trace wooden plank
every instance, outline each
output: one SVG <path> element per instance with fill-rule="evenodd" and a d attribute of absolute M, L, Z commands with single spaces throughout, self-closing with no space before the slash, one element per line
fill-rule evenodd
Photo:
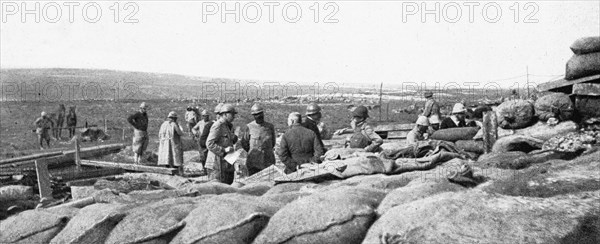
<path fill-rule="evenodd" d="M 97 157 L 117 152 L 125 148 L 127 144 L 117 143 L 119 144 L 112 144 L 83 148 L 80 151 L 80 158 L 84 159 Z M 46 158 L 40 159 L 43 160 L 49 161 L 49 166 L 53 166 L 65 164 L 74 163 L 75 154 L 75 150 L 71 150 L 69 151 L 64 151 L 62 155 Z M 34 160 L 27 160 L 29 161 L 18 162 L 4 165 L 0 165 L 0 167 L 34 167 Z"/>
<path fill-rule="evenodd" d="M 379 125 L 374 127 L 374 131 L 378 132 L 387 131 L 409 131 L 413 129 L 415 125 L 416 124 L 387 124 L 383 125 Z"/>
<path fill-rule="evenodd" d="M 63 154 L 62 150 L 57 152 L 52 152 L 36 154 L 26 156 L 10 158 L 11 159 L 6 159 L 0 160 L 0 165 L 10 164 L 13 163 L 23 161 L 27 161 L 32 160 L 49 157 L 61 155 Z"/>
<path fill-rule="evenodd" d="M 544 83 L 538 85 L 538 90 L 543 91 L 549 91 L 555 89 L 561 88 L 567 86 L 573 85 L 575 84 L 588 82 L 596 80 L 600 80 L 600 75 L 592 75 L 594 76 L 589 76 L 577 79 L 571 80 L 561 79 Z"/>
<path fill-rule="evenodd" d="M 388 134 L 387 139 L 406 139 L 407 136 L 410 131 L 389 131 Z"/>
<path fill-rule="evenodd" d="M 89 160 L 81 160 L 81 165 L 90 166 L 102 167 L 115 168 L 119 168 L 131 171 L 146 172 L 164 174 L 172 175 L 178 170 L 175 168 L 165 168 L 152 166 L 148 166 L 133 164 L 119 163 L 99 161 Z"/>
<path fill-rule="evenodd" d="M 600 96 L 600 83 L 580 83 L 578 84 L 574 84 L 572 93 L 578 95 L 596 96 Z"/>
<path fill-rule="evenodd" d="M 40 197 L 41 199 L 45 198 L 48 199 L 52 199 L 52 190 L 51 186 L 50 175 L 48 171 L 47 163 L 43 161 L 39 160 L 40 161 L 36 160 L 35 163 L 39 191 Z"/>

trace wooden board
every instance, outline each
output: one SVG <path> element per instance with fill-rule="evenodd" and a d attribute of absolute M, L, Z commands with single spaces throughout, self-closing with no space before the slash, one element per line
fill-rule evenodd
<path fill-rule="evenodd" d="M 387 124 L 383 125 L 379 125 L 374 127 L 374 131 L 378 132 L 383 131 L 408 131 L 412 130 L 415 126 L 415 124 Z"/>
<path fill-rule="evenodd" d="M 596 96 L 600 96 L 600 83 L 580 83 L 578 84 L 574 84 L 572 93 L 578 95 Z"/>
<path fill-rule="evenodd" d="M 406 139 L 407 136 L 410 131 L 389 131 L 388 134 L 387 139 Z"/>
<path fill-rule="evenodd" d="M 40 161 L 35 161 L 35 165 L 36 169 L 38 185 L 40 198 L 52 199 L 52 191 L 49 170 L 48 172 L 47 162 L 46 162 L 39 160 Z"/>
<path fill-rule="evenodd" d="M 600 75 L 592 75 L 594 76 L 589 76 L 577 79 L 572 80 L 568 80 L 562 79 L 557 80 L 544 83 L 538 85 L 538 90 L 543 91 L 549 91 L 562 88 L 566 86 L 574 85 L 575 84 L 588 82 L 596 80 L 600 80 Z"/>
<path fill-rule="evenodd" d="M 144 172 L 164 174 L 173 175 L 178 169 L 172 168 L 167 168 L 151 166 L 138 165 L 134 164 L 119 163 L 111 162 L 100 161 L 88 160 L 81 160 L 81 165 L 88 166 L 104 167 L 113 168 L 119 168 L 124 169 L 130 171 Z"/>

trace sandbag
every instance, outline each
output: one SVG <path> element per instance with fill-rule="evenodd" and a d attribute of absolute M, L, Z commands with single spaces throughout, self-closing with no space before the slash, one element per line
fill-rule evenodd
<path fill-rule="evenodd" d="M 455 142 L 455 145 L 458 149 L 463 150 L 467 152 L 472 152 L 480 154 L 483 154 L 485 151 L 483 143 L 483 141 L 477 140 L 459 140 Z"/>
<path fill-rule="evenodd" d="M 217 182 L 205 182 L 207 183 L 191 184 L 187 185 L 181 189 L 183 191 L 189 193 L 195 193 L 201 195 L 214 194 L 218 195 L 228 193 L 234 193 L 238 191 L 238 189 L 229 185 L 223 183 Z"/>
<path fill-rule="evenodd" d="M 29 199 L 33 197 L 33 190 L 31 186 L 17 185 L 7 185 L 9 186 L 4 186 L 0 187 L 0 202 L 14 201 L 19 200 L 25 200 Z"/>
<path fill-rule="evenodd" d="M 287 204 L 305 196 L 311 195 L 311 193 L 305 192 L 295 191 L 297 192 L 290 192 L 274 194 L 265 195 L 261 196 L 261 197 L 270 201 L 278 202 L 283 204 Z"/>
<path fill-rule="evenodd" d="M 510 100 L 504 102 L 497 107 L 496 110 L 498 122 L 498 126 L 504 129 L 517 129 L 524 128 L 532 124 L 534 120 L 534 106 L 529 101 L 523 100 Z"/>
<path fill-rule="evenodd" d="M 459 192 L 446 192 L 398 206 L 389 210 L 374 223 L 362 243 L 595 243 L 594 239 L 600 237 L 600 231 L 596 228 L 600 214 L 597 208 L 600 198 L 600 192 L 594 192 L 581 196 L 559 197 L 549 199 L 514 197 L 486 193 L 474 190 Z"/>
<path fill-rule="evenodd" d="M 75 215 L 79 209 L 64 208 L 53 210 L 48 210 L 44 209 L 36 210 L 29 210 L 20 213 L 0 222 L 0 243 L 21 243 L 25 244 L 38 243 L 49 243 L 65 226 L 71 217 Z"/>
<path fill-rule="evenodd" d="M 54 237 L 50 243 L 62 244 L 63 243 L 69 243 L 73 244 L 78 243 L 84 244 L 91 243 L 104 243 L 104 242 L 114 227 L 125 217 L 128 206 L 121 204 L 94 204 L 81 209 L 79 212 L 56 237 Z"/>
<path fill-rule="evenodd" d="M 266 227 L 256 238 L 253 243 L 319 243 L 344 244 L 361 243 L 365 234 L 376 217 L 374 210 L 386 194 L 382 191 L 365 188 L 345 187 L 313 194 L 299 199 L 288 204 L 277 212 L 271 219 Z"/>
<path fill-rule="evenodd" d="M 165 242 L 169 239 L 168 235 L 175 232 L 186 224 L 182 221 L 195 207 L 195 203 L 189 198 L 175 198 L 173 199 L 167 199 L 162 201 L 149 204 L 133 209 L 117 224 L 106 239 L 105 244 L 115 244 L 134 243 L 154 241 L 157 242 Z"/>
<path fill-rule="evenodd" d="M 460 140 L 471 140 L 476 135 L 480 128 L 478 127 L 457 127 L 455 128 L 451 128 L 438 130 L 433 133 L 430 137 L 430 139 L 436 140 L 449 141 L 454 142 Z"/>
<path fill-rule="evenodd" d="M 381 216 L 390 209 L 397 206 L 444 192 L 456 192 L 464 190 L 468 188 L 452 183 L 445 179 L 439 179 L 434 181 L 427 181 L 415 180 L 408 184 L 407 186 L 395 189 L 386 195 L 377 209 L 377 214 Z"/>
<path fill-rule="evenodd" d="M 283 193 L 296 192 L 300 191 L 302 188 L 307 187 L 314 187 L 318 186 L 317 184 L 310 182 L 293 182 L 291 183 L 286 183 L 278 184 L 273 187 L 262 196 L 264 196 Z"/>
<path fill-rule="evenodd" d="M 562 121 L 570 120 L 573 116 L 573 111 L 574 107 L 572 102 L 568 95 L 563 93 L 552 93 L 541 97 L 535 102 L 535 113 L 539 120 L 546 121 L 550 118 L 554 117 Z"/>
<path fill-rule="evenodd" d="M 523 129 L 515 130 L 514 135 L 521 135 L 533 138 L 544 141 L 548 140 L 553 137 L 577 131 L 578 126 L 575 122 L 571 121 L 564 121 L 556 125 L 552 126 L 542 122 L 539 122 L 533 125 Z"/>
<path fill-rule="evenodd" d="M 275 202 L 264 198 L 246 195 L 234 194 L 226 194 L 207 199 L 199 203 L 197 207 L 184 219 L 186 226 L 174 237 L 170 243 L 174 244 L 187 243 L 251 243 L 258 233 L 266 226 L 269 219 L 283 204 L 279 202 Z"/>
<path fill-rule="evenodd" d="M 240 188 L 237 192 L 241 194 L 245 194 L 257 196 L 260 196 L 264 194 L 270 190 L 274 185 L 274 183 L 269 181 L 264 181 L 266 182 L 259 182 L 251 183 Z"/>
<path fill-rule="evenodd" d="M 544 141 L 532 137 L 521 135 L 513 135 L 504 137 L 498 139 L 492 148 L 492 152 L 497 153 L 507 152 L 512 151 L 521 151 L 527 153 L 536 150 L 541 149 Z"/>
<path fill-rule="evenodd" d="M 565 79 L 570 80 L 576 79 L 584 77 L 593 75 L 600 74 L 600 52 L 594 52 L 596 53 L 591 53 L 580 55 L 575 55 L 570 58 L 566 65 Z"/>
<path fill-rule="evenodd" d="M 526 152 L 516 151 L 511 151 L 507 152 L 494 152 L 486 154 L 481 155 L 478 159 L 476 163 L 477 166 L 485 168 L 489 168 L 489 167 L 506 169 L 511 168 L 507 165 L 515 160 L 520 157 L 526 155 Z"/>
<path fill-rule="evenodd" d="M 595 138 L 599 135 L 597 133 L 590 131 L 586 131 L 582 132 L 571 132 L 564 135 L 556 136 L 544 142 L 542 149 L 545 150 L 552 150 L 562 152 L 573 152 L 573 153 L 586 150 L 591 148 L 595 144 L 600 144 L 600 141 Z"/>
<path fill-rule="evenodd" d="M 585 54 L 597 52 L 600 52 L 600 36 L 594 36 L 590 37 L 583 37 L 576 40 L 570 47 L 574 54 L 580 55 Z"/>
<path fill-rule="evenodd" d="M 324 190 L 329 190 L 344 186 L 348 186 L 366 188 L 373 188 L 382 190 L 388 192 L 397 188 L 402 187 L 406 185 L 413 180 L 419 176 L 407 174 L 386 175 L 382 174 L 376 174 L 372 175 L 358 175 L 330 185 L 325 187 Z"/>

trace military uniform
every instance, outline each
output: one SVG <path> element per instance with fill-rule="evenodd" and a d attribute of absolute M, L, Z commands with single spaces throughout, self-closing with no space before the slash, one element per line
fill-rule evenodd
<path fill-rule="evenodd" d="M 36 127 L 36 132 L 40 146 L 41 147 L 42 147 L 42 142 L 45 141 L 49 147 L 50 140 L 50 136 L 49 132 L 50 130 L 54 125 L 51 119 L 43 116 L 39 118 L 34 122 L 34 123 Z"/>
<path fill-rule="evenodd" d="M 302 164 L 314 162 L 315 163 L 320 163 L 320 157 L 323 155 L 324 151 L 315 133 L 299 124 L 292 124 L 290 127 L 282 137 L 277 154 L 281 160 L 286 166 L 285 173 L 288 174 L 296 171 L 298 166 Z"/>
<path fill-rule="evenodd" d="M 149 141 L 147 130 L 148 126 L 148 118 L 147 113 L 137 112 L 126 119 L 134 128 L 134 133 L 132 145 L 132 151 L 138 155 L 142 155 L 147 148 Z"/>
<path fill-rule="evenodd" d="M 430 97 L 431 98 L 427 98 L 427 100 L 425 104 L 424 110 L 422 114 L 423 116 L 428 117 L 430 125 L 434 130 L 438 130 L 439 129 L 440 119 L 440 110 L 439 106 L 436 101 L 432 98 Z"/>
<path fill-rule="evenodd" d="M 273 149 L 276 143 L 275 130 L 273 124 L 266 122 L 259 124 L 255 121 L 247 124 L 247 131 L 244 132 L 241 139 L 241 145 L 248 153 L 246 164 L 250 175 L 254 174 L 274 164 L 275 164 L 275 157 Z"/>
<path fill-rule="evenodd" d="M 206 142 L 207 147 L 209 151 L 207 157 L 206 164 L 206 168 L 212 170 L 209 174 L 209 178 L 212 180 L 217 180 L 223 183 L 229 184 L 233 183 L 234 177 L 234 166 L 228 163 L 224 158 L 226 154 L 225 152 L 225 148 L 232 146 L 237 142 L 237 137 L 234 133 L 232 124 L 224 120 L 224 118 L 219 118 L 211 127 Z"/>
<path fill-rule="evenodd" d="M 307 117 L 305 121 L 302 124 L 302 126 L 314 132 L 316 136 L 318 141 L 322 148 L 325 148 L 321 138 L 321 134 L 318 127 L 317 123 L 311 119 Z"/>
<path fill-rule="evenodd" d="M 158 161 L 157 165 L 174 166 L 178 167 L 183 166 L 183 152 L 181 138 L 183 132 L 179 125 L 175 122 L 171 121 L 165 121 L 161 126 L 159 132 L 159 140 Z"/>
<path fill-rule="evenodd" d="M 373 128 L 364 121 L 357 124 L 353 121 L 351 125 L 354 131 L 353 135 L 350 137 L 349 146 L 351 148 L 364 148 L 368 152 L 376 152 L 380 151 L 380 147 L 383 143 L 382 139 L 379 135 L 374 132 Z"/>

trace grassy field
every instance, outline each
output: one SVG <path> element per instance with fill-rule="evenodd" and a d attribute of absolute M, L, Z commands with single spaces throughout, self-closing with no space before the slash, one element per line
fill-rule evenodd
<path fill-rule="evenodd" d="M 5 69 L 0 72 L 2 83 L 2 96 L 0 100 L 0 158 L 11 157 L 39 152 L 33 122 L 39 116 L 41 111 L 54 112 L 61 103 L 67 107 L 76 106 L 78 118 L 78 126 L 89 125 L 97 125 L 102 129 L 106 119 L 110 140 L 103 142 L 87 143 L 82 146 L 131 141 L 132 130 L 126 121 L 127 117 L 136 111 L 141 101 L 147 101 L 151 107 L 149 112 L 150 122 L 149 130 L 151 138 L 150 150 L 155 149 L 159 126 L 164 120 L 169 111 L 176 111 L 182 118 L 188 104 L 199 105 L 212 111 L 218 101 L 228 100 L 238 106 L 239 115 L 234 124 L 240 126 L 252 120 L 249 110 L 253 103 L 251 99 L 260 98 L 266 109 L 266 120 L 274 124 L 278 133 L 283 133 L 287 127 L 286 122 L 287 115 L 294 111 L 304 113 L 307 104 L 318 97 L 319 104 L 323 107 L 323 120 L 328 127 L 335 130 L 349 125 L 350 113 L 347 109 L 349 105 L 374 105 L 378 102 L 376 89 L 338 87 L 333 90 L 322 89 L 316 97 L 310 87 L 299 87 L 291 93 L 286 85 L 274 92 L 268 92 L 241 88 L 235 91 L 207 89 L 205 84 L 234 87 L 241 82 L 229 79 L 211 79 L 176 75 L 102 70 L 54 69 Z M 385 93 L 381 108 L 374 108 L 370 113 L 370 123 L 375 125 L 379 123 L 413 123 L 416 119 L 418 110 L 412 114 L 391 112 L 416 103 L 421 109 L 424 103 L 419 92 L 404 92 L 384 89 Z M 482 92 L 475 92 L 467 96 L 461 92 L 450 91 L 437 95 L 443 111 L 448 112 L 454 103 L 462 100 L 475 101 L 482 98 Z M 54 148 L 72 149 L 73 145 L 68 143 L 68 138 L 52 142 Z M 300 95 L 310 95 L 299 99 L 289 95 L 294 93 Z"/>

